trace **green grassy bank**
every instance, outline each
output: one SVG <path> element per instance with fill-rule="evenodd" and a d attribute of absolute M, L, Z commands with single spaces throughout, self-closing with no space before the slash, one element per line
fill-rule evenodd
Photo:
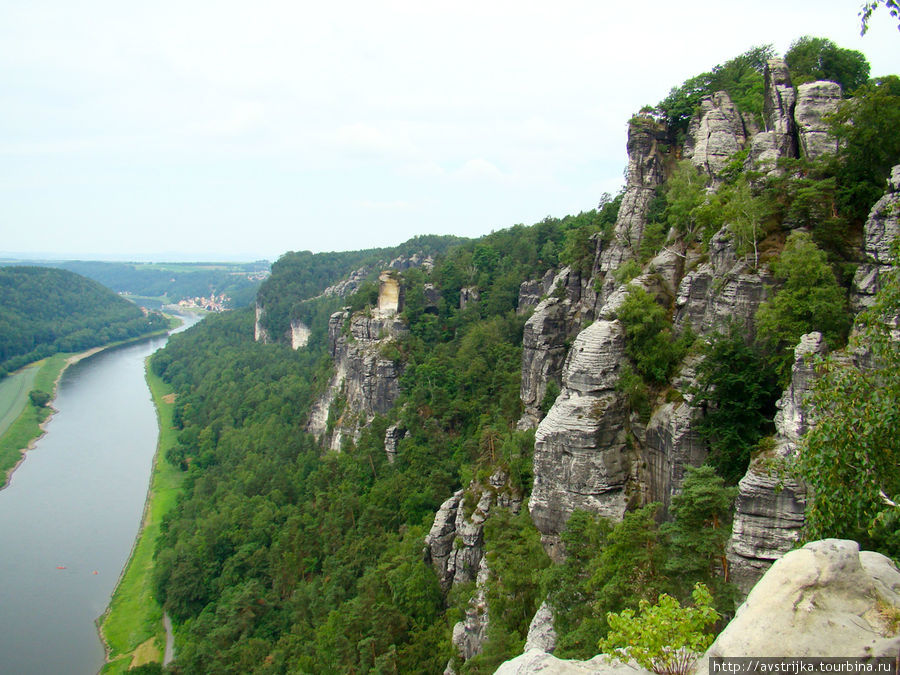
<path fill-rule="evenodd" d="M 0 436 L 0 487 L 5 487 L 12 472 L 22 458 L 25 451 L 43 432 L 41 425 L 52 412 L 51 408 L 34 406 L 28 397 L 29 391 L 36 389 L 55 394 L 56 384 L 71 354 L 57 354 L 27 367 L 37 369 L 33 381 L 28 387 L 24 387 L 16 395 L 21 397 L 24 403 L 21 413 L 10 423 Z"/>
<path fill-rule="evenodd" d="M 100 634 L 106 645 L 108 662 L 101 673 L 123 673 L 131 667 L 151 661 L 161 662 L 165 641 L 162 619 L 162 609 L 153 594 L 151 580 L 154 547 L 164 514 L 174 506 L 184 475 L 164 459 L 164 449 L 175 445 L 177 432 L 172 425 L 174 403 L 170 388 L 147 369 L 147 380 L 158 415 L 160 433 L 141 530 L 138 535 L 132 554 L 105 614 L 100 619 Z"/>

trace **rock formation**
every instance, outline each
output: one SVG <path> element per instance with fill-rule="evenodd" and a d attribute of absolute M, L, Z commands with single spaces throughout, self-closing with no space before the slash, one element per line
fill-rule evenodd
<path fill-rule="evenodd" d="M 305 347 L 311 334 L 310 329 L 301 320 L 293 320 L 290 325 L 291 337 L 291 347 L 295 350 Z"/>
<path fill-rule="evenodd" d="M 633 665 L 610 659 L 604 656 L 598 656 L 586 661 L 559 659 L 548 653 L 539 649 L 532 649 L 509 661 L 505 662 L 495 671 L 495 675 L 550 675 L 651 675 L 649 671 Z"/>
<path fill-rule="evenodd" d="M 864 246 L 865 262 L 858 267 L 854 277 L 851 299 L 854 309 L 858 311 L 872 305 L 875 295 L 882 286 L 882 276 L 890 270 L 891 248 L 900 233 L 900 164 L 893 167 L 888 183 L 887 192 L 872 208 L 864 227 Z"/>
<path fill-rule="evenodd" d="M 787 475 L 781 465 L 783 460 L 795 457 L 799 440 L 813 422 L 812 412 L 806 398 L 815 381 L 815 359 L 825 353 L 826 347 L 821 334 L 816 332 L 803 336 L 796 348 L 790 385 L 777 403 L 778 411 L 775 417 L 776 433 L 773 450 L 755 460 L 739 483 L 732 532 L 727 551 L 731 580 L 743 593 L 747 593 L 771 565 L 776 560 L 792 549 L 798 540 L 805 520 L 806 489 L 803 483 Z"/>
<path fill-rule="evenodd" d="M 852 541 L 829 539 L 809 543 L 802 548 L 788 553 L 774 564 L 756 585 L 733 619 L 715 641 L 701 661 L 701 671 L 706 672 L 708 658 L 720 656 L 787 657 L 896 657 L 900 651 L 900 635 L 887 616 L 900 610 L 900 572 L 890 559 L 875 552 L 860 552 L 858 544 Z"/>
<path fill-rule="evenodd" d="M 360 430 L 376 415 L 388 412 L 399 394 L 399 377 L 402 369 L 398 363 L 383 356 L 383 348 L 406 332 L 405 323 L 390 312 L 385 316 L 360 312 L 351 316 L 346 310 L 331 315 L 329 322 L 329 338 L 331 355 L 334 363 L 334 371 L 324 393 L 312 406 L 307 430 L 332 449 L 340 450 L 342 438 L 357 439 Z"/>
<path fill-rule="evenodd" d="M 522 496 L 509 484 L 509 475 L 498 469 L 484 485 L 475 480 L 464 490 L 459 490 L 443 503 L 436 514 L 432 527 L 425 539 L 424 559 L 434 567 L 443 592 L 447 593 L 453 585 L 476 581 L 476 590 L 467 607 L 465 619 L 453 627 L 453 642 L 461 658 L 467 660 L 480 652 L 487 633 L 488 617 L 485 595 L 489 571 L 485 557 L 484 538 L 484 524 L 494 507 L 503 507 L 517 514 L 521 508 Z"/>
<path fill-rule="evenodd" d="M 797 157 L 796 131 L 794 120 L 794 111 L 796 103 L 796 93 L 792 85 L 788 68 L 783 59 L 777 58 L 768 60 L 764 72 L 764 107 L 763 111 L 766 128 L 765 132 L 772 135 L 767 139 L 779 157 Z"/>
<path fill-rule="evenodd" d="M 701 262 L 695 258 L 687 260 L 686 267 L 691 270 L 682 278 L 678 288 L 675 304 L 676 310 L 674 321 L 676 327 L 681 331 L 688 325 L 697 334 L 705 335 L 715 330 L 724 330 L 730 322 L 737 323 L 752 336 L 754 316 L 759 306 L 768 296 L 768 289 L 771 278 L 765 270 L 753 271 L 749 260 L 738 257 L 735 253 L 731 237 L 726 228 L 722 228 L 710 240 L 708 262 Z"/>
<path fill-rule="evenodd" d="M 625 429 L 626 411 L 622 395 L 615 390 L 620 365 L 624 358 L 624 331 L 619 321 L 598 320 L 578 335 L 566 359 L 563 377 L 563 390 L 535 433 L 534 484 L 528 508 L 551 558 L 560 559 L 559 536 L 573 510 L 584 509 L 617 519 L 622 518 L 627 502 L 625 490 L 630 471 Z"/>
<path fill-rule="evenodd" d="M 818 81 L 798 85 L 797 90 L 797 99 L 794 113 L 801 155 L 809 159 L 815 159 L 826 154 L 834 154 L 837 149 L 836 141 L 828 132 L 825 116 L 835 111 L 841 99 L 841 88 L 838 83 L 827 81 Z"/>
<path fill-rule="evenodd" d="M 691 120 L 684 148 L 684 157 L 691 159 L 693 164 L 714 178 L 727 164 L 732 155 L 744 148 L 747 138 L 743 120 L 726 92 L 720 91 L 701 100 L 699 109 Z"/>
<path fill-rule="evenodd" d="M 602 288 L 596 303 L 598 308 L 604 304 L 607 297 L 616 284 L 611 274 L 624 262 L 633 258 L 643 236 L 650 205 L 664 179 L 664 155 L 662 147 L 667 141 L 665 128 L 651 117 L 638 115 L 629 122 L 627 146 L 628 162 L 625 191 L 619 210 L 611 242 L 605 243 L 599 239 L 594 274 L 602 279 Z"/>
<path fill-rule="evenodd" d="M 535 428 L 543 415 L 541 408 L 549 383 L 560 384 L 567 346 L 578 332 L 585 317 L 585 304 L 592 304 L 593 295 L 580 275 L 565 268 L 554 276 L 549 285 L 552 295 L 541 300 L 525 325 L 523 335 L 522 378 L 520 393 L 524 411 L 518 425 L 520 429 Z"/>

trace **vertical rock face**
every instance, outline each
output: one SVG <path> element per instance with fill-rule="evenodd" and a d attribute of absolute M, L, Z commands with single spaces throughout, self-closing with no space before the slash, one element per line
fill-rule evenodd
<path fill-rule="evenodd" d="M 580 275 L 565 268 L 553 277 L 549 287 L 553 295 L 542 300 L 524 326 L 523 339 L 522 376 L 520 395 L 524 410 L 518 425 L 521 430 L 536 427 L 542 416 L 541 406 L 550 382 L 560 383 L 566 352 L 566 343 L 575 337 L 586 315 L 590 316 L 590 310 L 585 310 L 584 304 L 592 304 L 592 293 Z"/>
<path fill-rule="evenodd" d="M 556 277 L 555 271 L 550 268 L 541 279 L 529 280 L 521 283 L 520 287 L 517 305 L 517 313 L 521 315 L 538 306 L 544 296 L 548 295 L 555 286 L 554 281 Z"/>
<path fill-rule="evenodd" d="M 769 60 L 764 71 L 764 117 L 766 125 L 766 132 L 771 133 L 771 144 L 779 157 L 797 157 L 797 151 L 796 130 L 794 124 L 794 110 L 796 103 L 796 93 L 791 83 L 789 71 L 785 62 L 781 58 Z"/>
<path fill-rule="evenodd" d="M 580 508 L 617 519 L 622 518 L 627 502 L 625 491 L 630 461 L 627 451 L 625 426 L 626 412 L 622 396 L 615 389 L 620 365 L 624 358 L 624 330 L 618 321 L 599 320 L 592 324 L 578 335 L 566 359 L 563 377 L 563 390 L 536 432 L 534 458 L 534 485 L 528 508 L 551 558 L 560 559 L 559 536 L 572 512 Z"/>
<path fill-rule="evenodd" d="M 381 273 L 379 277 L 379 291 L 377 305 L 379 314 L 386 316 L 399 313 L 403 308 L 403 290 L 399 280 L 395 275 L 387 271 Z"/>
<path fill-rule="evenodd" d="M 465 287 L 460 290 L 459 309 L 465 309 L 468 304 L 477 302 L 480 298 L 480 294 L 477 288 L 473 287 Z"/>
<path fill-rule="evenodd" d="M 262 326 L 261 321 L 264 315 L 264 308 L 257 302 L 255 306 L 254 340 L 267 345 L 270 341 L 267 330 Z"/>
<path fill-rule="evenodd" d="M 307 430 L 333 449 L 340 449 L 343 436 L 356 439 L 362 427 L 369 423 L 375 415 L 385 413 L 391 408 L 399 393 L 399 378 L 401 371 L 399 364 L 382 356 L 382 348 L 407 331 L 403 322 L 395 316 L 379 316 L 377 311 L 372 317 L 360 312 L 350 316 L 348 312 L 342 311 L 332 315 L 329 321 L 329 337 L 334 365 L 334 373 L 323 395 L 313 404 Z M 329 414 L 334 418 L 330 430 L 328 425 Z M 344 328 L 349 322 L 349 332 Z"/>
<path fill-rule="evenodd" d="M 851 299 L 854 309 L 858 311 L 872 305 L 875 295 L 882 286 L 881 277 L 890 269 L 891 247 L 900 232 L 900 164 L 892 168 L 886 193 L 872 208 L 864 227 L 864 250 L 866 261 L 858 267 L 854 278 Z"/>
<path fill-rule="evenodd" d="M 726 92 L 721 91 L 701 99 L 700 108 L 691 121 L 684 149 L 684 156 L 691 159 L 693 164 L 711 176 L 716 176 L 727 164 L 731 156 L 744 148 L 747 138 L 743 120 Z"/>
<path fill-rule="evenodd" d="M 708 262 L 700 263 L 683 277 L 679 285 L 676 298 L 675 326 L 680 330 L 689 325 L 695 333 L 704 334 L 723 329 L 731 321 L 735 321 L 749 333 L 753 332 L 753 318 L 759 305 L 767 298 L 769 277 L 767 272 L 751 273 L 750 266 L 745 259 L 736 257 L 728 231 L 724 227 L 710 241 Z"/>
<path fill-rule="evenodd" d="M 797 86 L 797 100 L 794 114 L 798 135 L 799 145 L 802 156 L 812 159 L 828 154 L 834 154 L 837 149 L 837 142 L 828 132 L 824 116 L 835 111 L 841 99 L 842 94 L 840 84 L 828 81 L 816 81 Z"/>
<path fill-rule="evenodd" d="M 399 422 L 386 429 L 384 441 L 384 446 L 387 459 L 389 463 L 393 463 L 396 457 L 399 442 L 406 434 L 406 430 L 400 427 Z"/>
<path fill-rule="evenodd" d="M 740 482 L 732 533 L 727 552 L 731 580 L 746 594 L 773 563 L 796 544 L 805 521 L 806 489 L 802 483 L 766 467 L 764 461 L 755 461 Z M 795 362 L 792 368 L 791 383 L 777 404 L 775 445 L 772 458 L 787 458 L 796 456 L 798 442 L 812 424 L 812 412 L 806 398 L 812 387 L 816 376 L 814 368 L 815 359 L 827 350 L 821 334 L 816 332 L 803 336 L 795 349 Z"/>
<path fill-rule="evenodd" d="M 484 485 L 474 481 L 464 490 L 459 490 L 443 503 L 436 514 L 432 527 L 425 539 L 425 557 L 435 569 L 443 591 L 447 592 L 453 585 L 475 580 L 484 552 L 484 524 L 493 508 L 499 506 L 518 513 L 522 503 L 522 497 L 509 486 L 507 473 L 497 470 Z"/>
<path fill-rule="evenodd" d="M 310 330 L 304 323 L 299 320 L 295 320 L 290 323 L 291 335 L 291 345 L 292 349 L 297 350 L 307 345 L 311 333 Z"/>
<path fill-rule="evenodd" d="M 657 187 L 662 184 L 664 178 L 663 155 L 660 145 L 666 143 L 666 133 L 664 128 L 649 116 L 637 116 L 630 121 L 627 140 L 628 163 L 626 175 L 626 188 L 619 210 L 612 240 L 607 246 L 598 241 L 597 261 L 595 265 L 595 276 L 599 275 L 603 279 L 601 292 L 597 300 L 597 307 L 602 306 L 615 284 L 611 274 L 625 261 L 634 258 L 645 228 L 650 205 L 656 194 Z"/>
<path fill-rule="evenodd" d="M 487 634 L 488 612 L 486 597 L 486 584 L 490 574 L 485 556 L 484 539 L 484 524 L 493 509 L 499 506 L 518 514 L 522 504 L 521 494 L 509 484 L 509 476 L 499 469 L 483 484 L 473 481 L 466 490 L 459 490 L 443 503 L 436 514 L 431 530 L 425 539 L 424 558 L 434 567 L 444 594 L 455 585 L 475 580 L 476 590 L 467 607 L 465 619 L 454 626 L 452 641 L 462 659 L 467 660 L 480 653 Z"/>

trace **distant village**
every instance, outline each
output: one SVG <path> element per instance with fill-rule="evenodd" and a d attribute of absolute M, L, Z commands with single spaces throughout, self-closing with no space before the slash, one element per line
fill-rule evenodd
<path fill-rule="evenodd" d="M 224 294 L 218 295 L 213 293 L 208 297 L 196 297 L 184 299 L 178 302 L 178 306 L 183 309 L 200 309 L 213 312 L 221 312 L 227 309 L 227 305 L 230 301 L 230 297 Z"/>

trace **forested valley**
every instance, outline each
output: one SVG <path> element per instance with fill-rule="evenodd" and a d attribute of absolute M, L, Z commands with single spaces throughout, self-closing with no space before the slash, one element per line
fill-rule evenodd
<path fill-rule="evenodd" d="M 178 443 L 161 451 L 186 474 L 183 493 L 158 540 L 153 580 L 158 599 L 176 622 L 177 654 L 171 673 L 442 673 L 488 673 L 521 652 L 533 617 L 543 602 L 552 609 L 558 658 L 588 658 L 615 637 L 615 613 L 655 604 L 665 593 L 687 604 L 700 588 L 711 595 L 711 636 L 730 620 L 758 568 L 733 558 L 744 476 L 766 481 L 772 501 L 815 489 L 798 499 L 802 526 L 779 532 L 784 551 L 818 537 L 845 537 L 898 560 L 900 363 L 890 328 L 900 309 L 895 261 L 900 153 L 900 78 L 870 79 L 865 57 L 818 38 L 801 38 L 781 60 L 769 46 L 757 47 L 674 88 L 666 99 L 637 113 L 629 124 L 627 187 L 584 213 L 501 229 L 476 240 L 421 237 L 393 249 L 341 254 L 288 253 L 275 264 L 253 307 L 216 315 L 171 340 L 151 361 L 151 369 L 175 389 Z M 779 417 L 806 363 L 821 421 L 788 438 Z M 808 118 L 774 104 L 790 88 L 805 106 L 814 88 L 828 109 Z M 369 396 L 388 376 L 396 372 L 396 394 Z M 308 341 L 292 350 L 290 335 L 297 324 L 308 330 Z M 803 361 L 798 346 L 815 340 L 817 361 Z M 346 384 L 367 364 L 359 396 Z M 353 274 L 353 286 L 325 291 Z"/>

